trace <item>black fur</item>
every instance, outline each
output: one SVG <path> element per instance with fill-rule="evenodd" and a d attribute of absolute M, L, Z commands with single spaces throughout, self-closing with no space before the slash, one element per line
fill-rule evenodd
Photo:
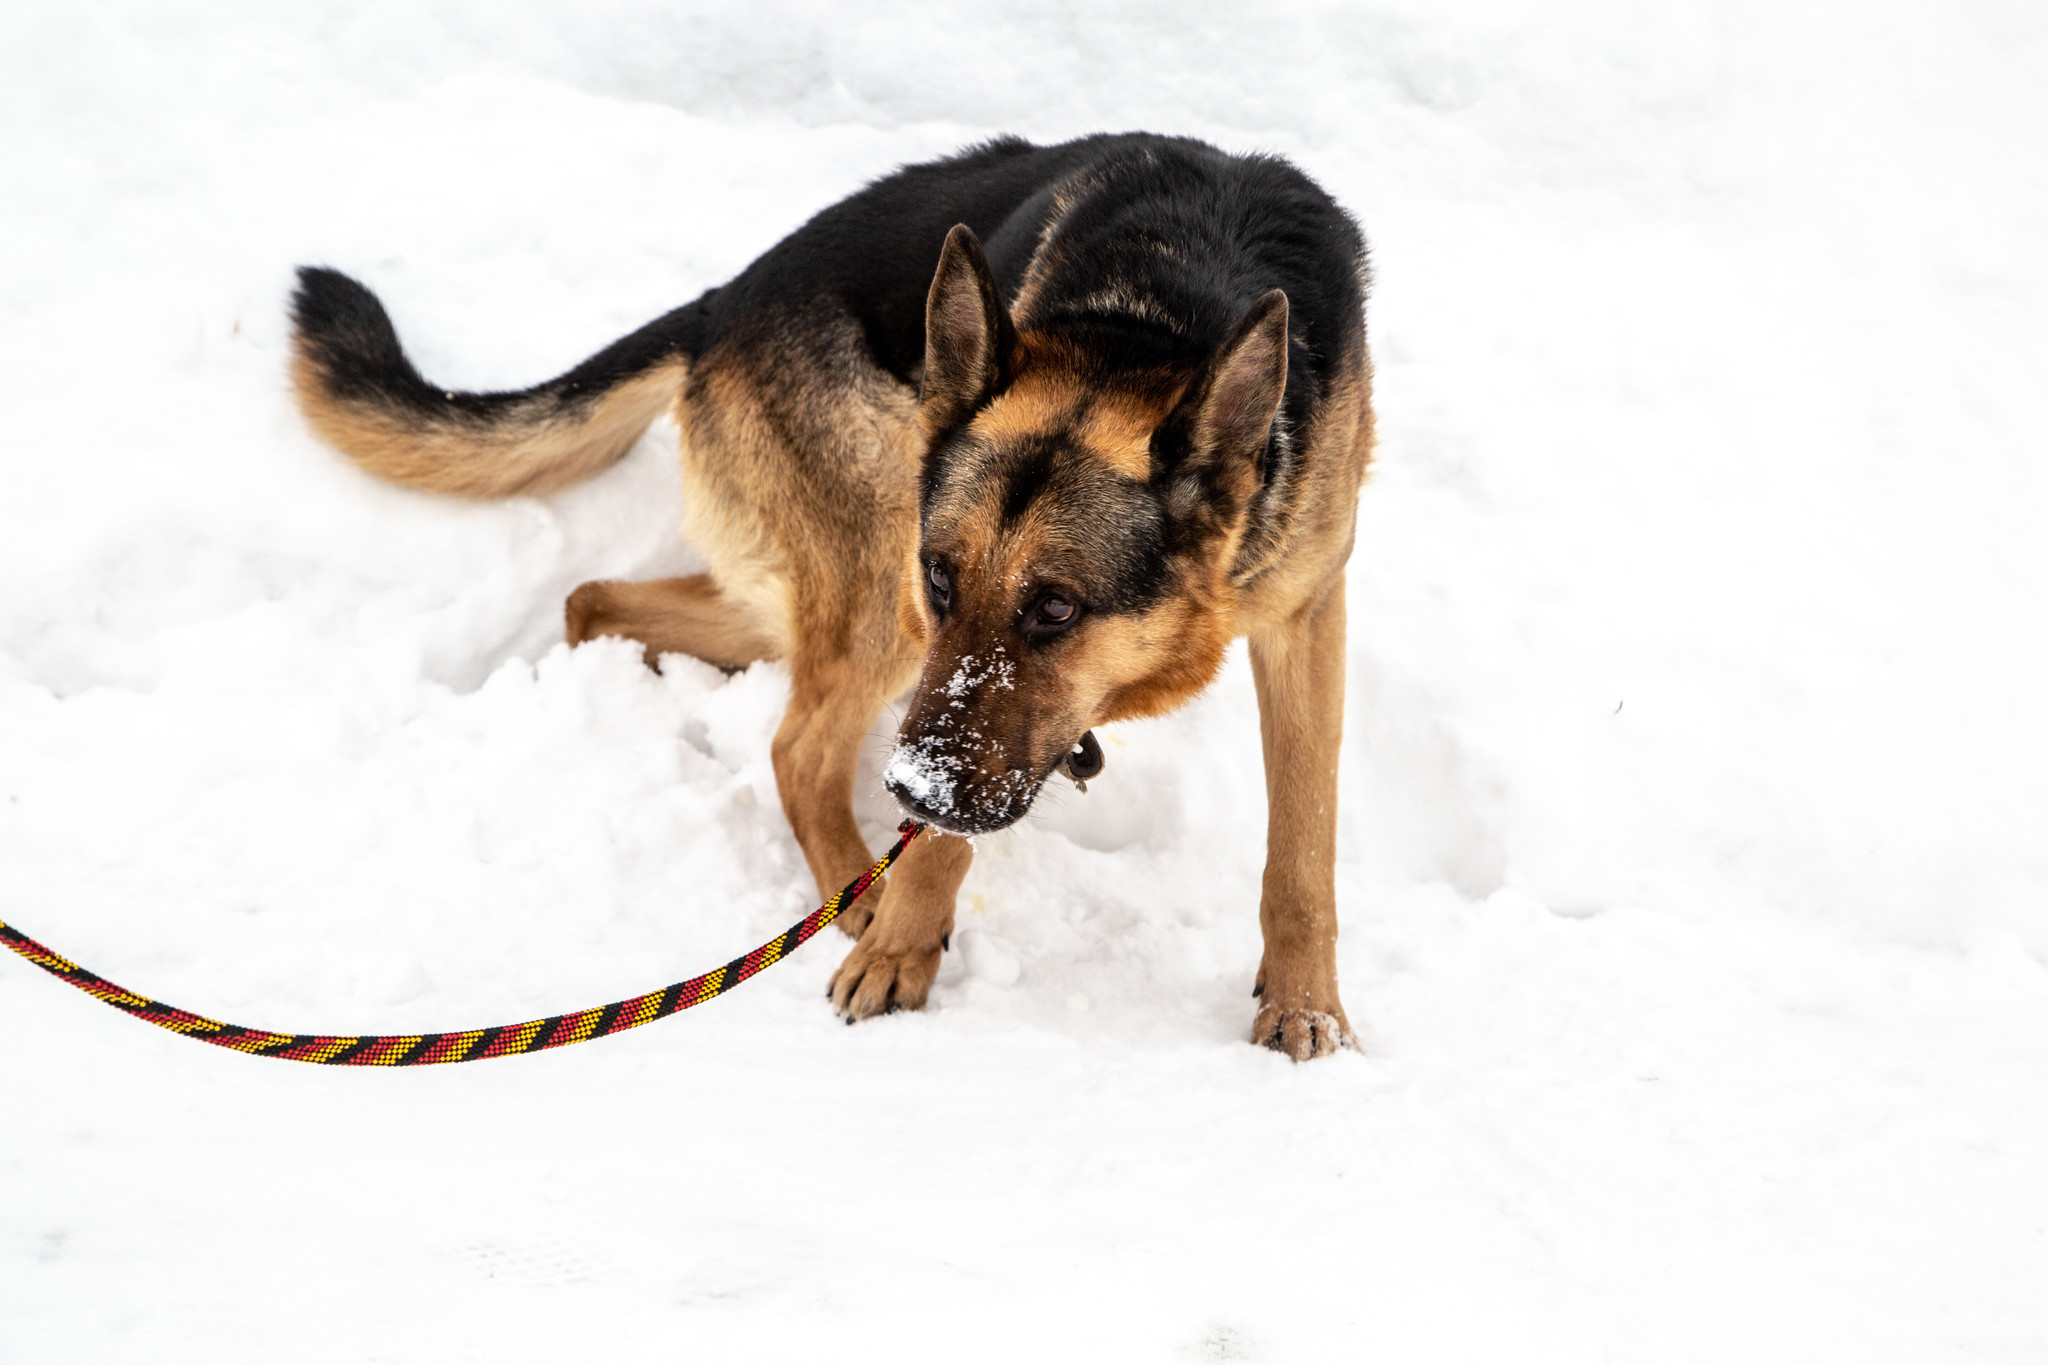
<path fill-rule="evenodd" d="M 1282 158 L 1229 155 L 1198 141 L 1145 134 L 1100 135 L 1046 148 L 1009 137 L 894 173 L 819 213 L 704 301 L 714 334 L 746 324 L 748 313 L 827 305 L 856 318 L 878 364 L 906 383 L 915 382 L 923 360 L 926 297 L 946 234 L 958 222 L 978 236 L 1002 295 L 1013 303 L 1063 186 L 1077 191 L 1049 248 L 1053 266 L 1029 325 L 1071 337 L 1110 374 L 1163 364 L 1200 365 L 1266 289 L 1286 290 L 1293 308 L 1295 342 L 1287 410 L 1298 419 L 1313 405 L 1317 371 L 1363 344 L 1364 244 L 1353 221 L 1314 182 Z M 1173 330 L 1088 308 L 1087 298 L 1122 284 L 1136 287 L 1177 321 Z"/>
<path fill-rule="evenodd" d="M 1145 134 L 1097 135 L 1047 148 L 1008 137 L 893 173 L 819 213 L 726 284 L 650 323 L 552 381 L 514 393 L 451 393 L 427 382 L 406 357 L 381 303 L 357 281 L 328 268 L 302 267 L 292 309 L 302 343 L 337 398 L 380 399 L 427 415 L 482 424 L 530 403 L 565 412 L 669 358 L 729 343 L 780 353 L 813 322 L 853 321 L 877 366 L 908 386 L 918 383 L 924 358 L 926 298 L 947 232 L 965 222 L 979 238 L 1000 294 L 1012 307 L 1035 259 L 1038 279 L 1023 325 L 1066 343 L 1087 380 L 1108 385 L 1158 385 L 1161 374 L 1195 374 L 1267 289 L 1285 289 L 1291 305 L 1288 379 L 1275 437 L 1262 455 L 1242 560 L 1250 563 L 1292 506 L 1294 445 L 1285 436 L 1313 413 L 1327 369 L 1354 358 L 1364 344 L 1365 245 L 1350 218 L 1309 178 L 1279 157 L 1229 155 L 1198 141 Z M 1075 514 L 1116 531 L 1115 572 L 1096 588 L 1102 602 L 1146 606 L 1167 586 L 1166 560 L 1200 529 L 1173 523 L 1153 488 L 1065 488 Z M 1004 490 L 1013 511 L 1062 483 L 1049 451 L 1021 451 Z M 1170 422 L 1154 442 L 1155 486 L 1183 459 Z M 925 465 L 924 496 L 928 506 L 950 463 L 944 436 Z"/>
<path fill-rule="evenodd" d="M 1233 157 L 1196 141 L 1121 134 L 1036 150 L 1010 142 L 900 174 L 819 217 L 823 220 L 870 194 L 885 199 L 911 176 L 932 189 L 989 174 L 984 159 L 999 152 L 1005 178 L 1024 168 L 1051 178 L 990 231 L 975 223 L 999 289 L 1012 305 L 1035 256 L 1037 279 L 1018 327 L 1057 339 L 1088 382 L 1111 387 L 1157 387 L 1165 376 L 1197 374 L 1266 290 L 1284 289 L 1290 302 L 1288 379 L 1282 406 L 1259 462 L 1240 563 L 1255 566 L 1293 509 L 1297 452 L 1290 434 L 1311 420 L 1330 369 L 1353 360 L 1364 346 L 1365 245 L 1350 218 L 1302 172 L 1274 157 Z M 1039 499 L 1090 522 L 1085 537 L 1104 561 L 1093 610 L 1143 610 L 1171 589 L 1170 560 L 1214 531 L 1209 521 L 1168 516 L 1161 488 L 1186 459 L 1185 424 L 1168 421 L 1154 440 L 1152 485 L 1120 488 L 1064 486 L 1054 454 L 1058 435 L 1042 436 L 999 458 L 958 459 L 957 433 L 942 435 L 925 467 L 924 498 L 928 510 L 951 477 L 1000 478 L 1005 516 L 1014 518 Z M 907 297 L 886 322 L 876 314 L 862 321 L 900 360 L 922 345 L 921 313 L 910 307 Z M 926 216 L 933 263 L 943 236 L 943 212 Z M 1049 234 L 1056 193 L 1064 208 Z"/>
<path fill-rule="evenodd" d="M 485 423 L 512 407 L 540 400 L 573 410 L 677 354 L 695 356 L 709 331 L 708 305 L 719 291 L 714 290 L 629 334 L 554 380 L 527 390 L 483 393 L 448 391 L 427 383 L 404 353 L 385 308 L 371 291 L 344 273 L 323 267 L 300 267 L 291 315 L 302 346 L 323 372 L 329 391 L 338 399 L 375 399 L 434 416 Z"/>
<path fill-rule="evenodd" d="M 1157 604 L 1174 586 L 1167 555 L 1175 547 L 1163 500 L 1156 487 L 1119 476 L 1088 459 L 1063 453 L 1058 432 L 1042 435 L 1005 462 L 1004 520 L 1014 522 L 1030 511 L 1053 524 L 1045 542 L 1048 550 L 1062 560 L 1088 610 L 1095 613 L 1139 613 Z"/>

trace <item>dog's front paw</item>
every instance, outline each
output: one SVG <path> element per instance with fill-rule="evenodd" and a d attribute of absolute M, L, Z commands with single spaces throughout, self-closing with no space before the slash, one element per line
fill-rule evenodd
<path fill-rule="evenodd" d="M 1301 1061 L 1332 1055 L 1341 1049 L 1359 1049 L 1338 997 L 1333 963 L 1307 967 L 1281 959 L 1277 964 L 1270 954 L 1260 965 L 1253 992 L 1262 1002 L 1255 1019 L 1251 1041 Z"/>
<path fill-rule="evenodd" d="M 1253 1042 L 1287 1055 L 1298 1062 L 1331 1055 L 1344 1048 L 1358 1050 L 1358 1044 L 1341 1009 L 1330 1011 L 1310 1009 L 1287 1009 L 1268 1004 L 1257 1013 L 1252 1034 Z"/>
<path fill-rule="evenodd" d="M 922 1009 L 938 971 L 944 947 L 935 943 L 928 948 L 899 951 L 882 950 L 869 938 L 857 943 L 832 978 L 829 994 L 834 1007 L 849 1023 L 900 1009 Z"/>

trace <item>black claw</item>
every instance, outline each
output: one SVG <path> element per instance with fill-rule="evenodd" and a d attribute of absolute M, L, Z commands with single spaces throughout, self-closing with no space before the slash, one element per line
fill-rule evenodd
<path fill-rule="evenodd" d="M 950 932 L 941 935 L 941 943 L 942 951 L 950 951 Z"/>

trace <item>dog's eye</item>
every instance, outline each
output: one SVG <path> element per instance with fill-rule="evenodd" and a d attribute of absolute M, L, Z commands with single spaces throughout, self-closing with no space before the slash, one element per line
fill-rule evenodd
<path fill-rule="evenodd" d="M 1079 619 L 1080 609 L 1074 601 L 1063 596 L 1055 594 L 1042 598 L 1026 613 L 1023 624 L 1025 632 L 1032 635 L 1051 635 L 1066 629 Z"/>
<path fill-rule="evenodd" d="M 951 586 L 951 578 L 945 569 L 936 561 L 930 564 L 928 571 L 928 581 L 935 600 L 942 606 L 950 600 Z"/>

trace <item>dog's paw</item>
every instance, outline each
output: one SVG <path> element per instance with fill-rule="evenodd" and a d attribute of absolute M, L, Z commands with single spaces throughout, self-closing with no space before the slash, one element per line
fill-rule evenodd
<path fill-rule="evenodd" d="M 834 1008 L 848 1023 L 901 1009 L 922 1009 L 939 969 L 943 946 L 905 951 L 882 951 L 870 940 L 864 939 L 853 948 L 833 976 L 829 991 Z"/>
<path fill-rule="evenodd" d="M 1251 1041 L 1284 1054 L 1298 1062 L 1331 1055 L 1342 1049 L 1358 1050 L 1359 1045 L 1341 1009 L 1333 1011 L 1282 1007 L 1270 1004 L 1260 1009 L 1255 1019 Z"/>
<path fill-rule="evenodd" d="M 565 641 L 573 647 L 601 634 L 611 585 L 603 580 L 583 583 L 570 593 L 564 604 Z"/>
<path fill-rule="evenodd" d="M 1332 1055 L 1342 1049 L 1360 1050 L 1338 997 L 1334 961 L 1275 955 L 1270 948 L 1262 958 L 1252 993 L 1262 1002 L 1255 1019 L 1250 1041 L 1300 1061 Z"/>

